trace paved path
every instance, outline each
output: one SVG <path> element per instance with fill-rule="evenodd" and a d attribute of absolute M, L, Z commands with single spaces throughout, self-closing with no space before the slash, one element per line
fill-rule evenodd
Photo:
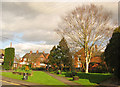
<path fill-rule="evenodd" d="M 47 74 L 53 77 L 66 84 L 72 87 L 85 87 L 81 85 L 72 81 L 70 81 L 67 79 L 65 78 L 67 77 L 61 77 L 54 74 L 52 74 L 48 72 L 46 72 Z"/>

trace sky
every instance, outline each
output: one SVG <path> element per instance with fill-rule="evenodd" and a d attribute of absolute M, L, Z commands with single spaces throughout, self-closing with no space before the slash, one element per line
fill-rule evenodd
<path fill-rule="evenodd" d="M 16 54 L 19 54 L 21 57 L 26 53 L 30 52 L 31 49 L 34 53 L 35 52 L 38 50 L 39 50 L 39 52 L 45 51 L 45 52 L 49 53 L 53 46 L 58 44 L 61 38 L 55 31 L 56 28 L 57 30 L 58 25 L 61 21 L 61 17 L 64 17 L 65 15 L 76 7 L 80 6 L 84 4 L 89 4 L 91 3 L 83 2 L 2 2 L 2 8 L 0 8 L 0 13 L 2 13 L 2 14 L 0 22 L 2 26 L 1 25 L 0 36 L 1 41 L 0 44 L 1 44 L 0 49 L 4 49 L 10 46 L 10 42 L 12 42 L 12 45 L 15 49 Z M 116 2 L 90 2 L 97 5 L 101 5 L 106 9 L 109 11 L 111 11 L 113 15 L 113 21 L 116 21 L 118 18 L 118 3 Z"/>

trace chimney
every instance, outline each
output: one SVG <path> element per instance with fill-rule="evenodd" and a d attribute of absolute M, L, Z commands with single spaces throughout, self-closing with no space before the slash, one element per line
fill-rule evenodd
<path fill-rule="evenodd" d="M 10 44 L 10 47 L 12 47 L 12 41 Z"/>
<path fill-rule="evenodd" d="M 30 54 L 32 54 L 32 51 L 30 51 Z"/>
<path fill-rule="evenodd" d="M 97 49 L 97 45 L 95 45 L 95 49 L 96 53 L 98 50 Z"/>
<path fill-rule="evenodd" d="M 39 52 L 37 49 L 36 53 L 38 54 Z"/>
<path fill-rule="evenodd" d="M 44 50 L 43 53 L 44 54 L 45 54 Z"/>

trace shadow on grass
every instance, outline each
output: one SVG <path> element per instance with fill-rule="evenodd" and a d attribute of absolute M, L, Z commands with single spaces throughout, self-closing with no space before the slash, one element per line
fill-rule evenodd
<path fill-rule="evenodd" d="M 88 79 L 91 83 L 95 83 L 98 84 L 105 80 L 109 79 L 109 78 L 113 76 L 111 74 L 97 73 L 90 73 L 86 74 L 86 73 L 79 72 L 78 74 L 77 72 L 77 77 L 78 75 L 80 79 Z M 62 74 L 66 76 L 64 77 L 72 77 L 71 72 L 66 72 L 68 73 L 64 73 Z M 68 79 L 71 81 L 73 81 L 73 79 Z"/>
<path fill-rule="evenodd" d="M 111 75 L 109 74 L 104 74 L 100 73 L 102 74 L 98 73 L 87 73 L 89 74 L 83 73 L 77 73 L 77 76 L 79 76 L 79 78 L 83 79 L 87 79 L 92 83 L 97 83 L 98 84 L 103 81 L 111 77 Z"/>

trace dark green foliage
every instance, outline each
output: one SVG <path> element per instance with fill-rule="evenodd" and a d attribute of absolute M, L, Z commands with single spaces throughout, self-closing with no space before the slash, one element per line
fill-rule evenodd
<path fill-rule="evenodd" d="M 4 65 L 4 69 L 8 70 L 12 68 L 14 60 L 15 53 L 15 49 L 13 48 L 6 48 L 5 51 L 4 63 L 3 67 Z"/>
<path fill-rule="evenodd" d="M 53 66 L 51 67 L 54 67 L 54 70 L 63 69 L 65 67 L 71 68 L 72 64 L 73 65 L 72 61 L 72 57 L 70 53 L 69 48 L 68 48 L 66 40 L 64 38 L 58 43 L 60 44 L 56 47 L 54 46 L 50 52 L 50 54 L 48 58 L 49 58 L 49 64 Z"/>
<path fill-rule="evenodd" d="M 40 68 L 36 67 L 37 68 L 31 68 L 31 70 L 35 70 L 38 71 L 36 70 L 41 71 L 45 71 L 45 68 L 41 67 Z"/>
<path fill-rule="evenodd" d="M 52 58 L 55 56 L 55 51 L 56 47 L 54 46 L 50 52 L 50 54 L 48 58 L 49 58 L 49 60 L 48 64 L 52 64 L 52 66 L 55 62 L 56 61 Z"/>
<path fill-rule="evenodd" d="M 98 66 L 96 67 L 91 68 L 89 71 L 92 73 L 106 73 L 107 71 L 106 66 L 103 64 L 98 64 Z"/>
<path fill-rule="evenodd" d="M 115 29 L 111 39 L 110 40 L 110 41 L 105 50 L 105 60 L 109 68 L 110 71 L 110 69 L 113 70 L 115 75 L 120 78 L 120 27 L 119 27 Z"/>
<path fill-rule="evenodd" d="M 48 58 L 49 58 L 49 64 L 53 67 L 54 67 L 55 70 L 56 66 L 59 66 L 60 62 L 60 59 L 58 57 L 59 53 L 59 49 L 58 51 L 59 47 L 58 45 L 56 49 L 55 45 L 50 52 L 50 54 Z"/>
<path fill-rule="evenodd" d="M 22 65 L 21 70 L 25 70 L 25 66 L 23 66 Z"/>
<path fill-rule="evenodd" d="M 70 50 L 65 39 L 66 38 L 61 38 L 63 39 L 59 42 L 60 48 L 61 46 L 62 57 L 62 61 L 63 65 L 68 67 L 71 68 L 72 68 L 73 65 L 72 56 L 70 52 Z"/>
<path fill-rule="evenodd" d="M 31 64 L 28 65 L 30 70 L 31 70 Z"/>

